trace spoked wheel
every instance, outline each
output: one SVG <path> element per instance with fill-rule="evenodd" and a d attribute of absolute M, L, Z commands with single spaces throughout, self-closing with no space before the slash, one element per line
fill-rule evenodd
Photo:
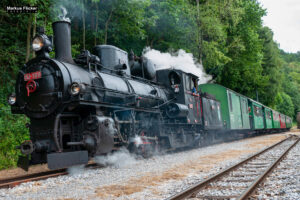
<path fill-rule="evenodd" d="M 140 135 L 136 135 L 134 139 L 130 143 L 128 147 L 129 151 L 144 158 L 148 158 L 153 156 L 158 150 L 158 145 L 156 141 L 154 140 L 150 140 L 145 137 L 145 133 L 144 131 L 140 131 Z"/>

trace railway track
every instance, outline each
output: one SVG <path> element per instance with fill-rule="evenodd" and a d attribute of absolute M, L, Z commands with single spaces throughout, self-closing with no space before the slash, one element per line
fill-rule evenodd
<path fill-rule="evenodd" d="M 254 192 L 264 180 L 273 170 L 294 146 L 299 142 L 300 138 L 296 136 L 291 136 L 253 155 L 234 165 L 229 167 L 218 173 L 202 181 L 171 197 L 167 200 L 195 199 L 210 199 L 208 200 L 217 199 L 249 199 Z"/>
<path fill-rule="evenodd" d="M 50 178 L 64 175 L 68 175 L 68 171 L 67 168 L 63 168 L 65 169 L 61 169 L 48 171 L 30 174 L 28 175 L 19 176 L 11 178 L 5 179 L 0 180 L 0 189 L 5 188 L 11 188 L 16 186 L 22 183 L 34 181 L 42 180 Z M 85 165 L 85 168 L 96 168 L 103 167 L 93 163 Z"/>

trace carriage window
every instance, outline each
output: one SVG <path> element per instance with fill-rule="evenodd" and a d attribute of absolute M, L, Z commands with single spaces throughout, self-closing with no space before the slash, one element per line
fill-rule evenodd
<path fill-rule="evenodd" d="M 246 113 L 247 113 L 247 103 L 245 99 L 241 99 L 243 112 Z"/>
<path fill-rule="evenodd" d="M 254 113 L 256 116 L 260 116 L 260 108 L 256 106 L 254 106 Z"/>
<path fill-rule="evenodd" d="M 266 118 L 271 119 L 271 112 L 267 110 L 266 111 Z"/>

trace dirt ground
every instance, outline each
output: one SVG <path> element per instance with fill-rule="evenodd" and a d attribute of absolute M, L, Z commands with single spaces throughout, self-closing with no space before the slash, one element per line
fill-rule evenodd
<path fill-rule="evenodd" d="M 9 178 L 20 176 L 27 175 L 29 174 L 42 172 L 49 171 L 49 170 L 46 164 L 41 164 L 43 165 L 39 165 L 31 166 L 28 171 L 29 172 L 27 172 L 20 168 L 11 169 L 5 170 L 1 170 L 0 173 L 0 180 L 4 179 Z"/>

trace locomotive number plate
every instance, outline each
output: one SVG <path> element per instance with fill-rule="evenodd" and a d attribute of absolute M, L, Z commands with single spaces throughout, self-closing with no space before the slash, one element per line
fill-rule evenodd
<path fill-rule="evenodd" d="M 36 79 L 40 79 L 42 75 L 41 72 L 42 71 L 35 71 L 37 72 L 26 73 L 24 76 L 24 81 L 27 81 Z"/>

